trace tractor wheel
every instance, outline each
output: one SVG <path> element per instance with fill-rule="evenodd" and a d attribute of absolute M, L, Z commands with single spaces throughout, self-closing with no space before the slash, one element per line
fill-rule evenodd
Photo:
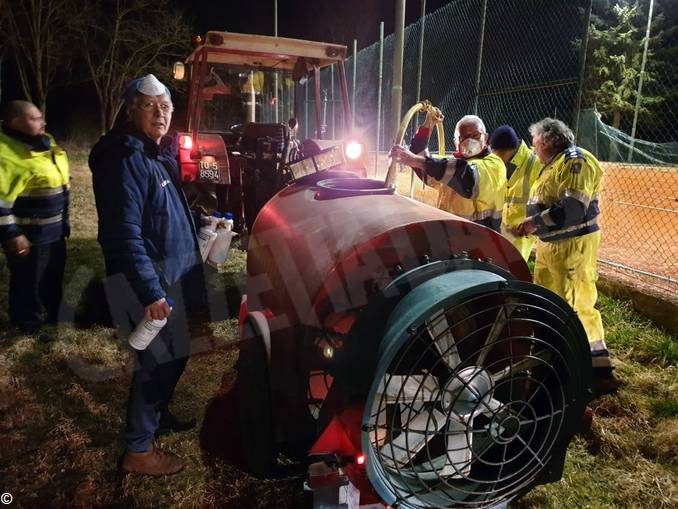
<path fill-rule="evenodd" d="M 243 339 L 237 364 L 237 379 L 235 384 L 238 418 L 244 463 L 250 473 L 259 478 L 265 478 L 271 475 L 274 459 L 272 404 L 267 352 L 261 338 L 254 333 L 250 322 L 246 321 L 244 325 Z"/>

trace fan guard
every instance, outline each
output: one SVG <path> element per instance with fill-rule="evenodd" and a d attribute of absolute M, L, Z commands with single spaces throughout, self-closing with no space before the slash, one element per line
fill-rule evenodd
<path fill-rule="evenodd" d="M 391 312 L 380 347 L 379 362 L 366 404 L 361 441 L 368 457 L 367 472 L 371 482 L 384 501 L 395 507 L 431 508 L 450 507 L 492 507 L 505 504 L 539 483 L 541 473 L 562 457 L 584 409 L 590 376 L 588 348 L 584 331 L 570 307 L 549 291 L 532 284 L 505 280 L 502 276 L 479 270 L 460 270 L 431 279 L 408 293 Z"/>

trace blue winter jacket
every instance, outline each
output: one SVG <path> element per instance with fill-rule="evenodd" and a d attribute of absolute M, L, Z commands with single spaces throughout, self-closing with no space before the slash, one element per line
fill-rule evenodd
<path fill-rule="evenodd" d="M 145 135 L 133 132 L 111 131 L 100 139 L 90 152 L 89 163 L 93 177 L 93 185 L 99 220 L 98 240 L 102 247 L 108 276 L 123 273 L 144 307 L 167 295 L 165 290 L 175 284 L 200 262 L 195 226 L 187 202 L 180 185 L 176 145 L 170 137 L 164 137 L 159 145 Z"/>

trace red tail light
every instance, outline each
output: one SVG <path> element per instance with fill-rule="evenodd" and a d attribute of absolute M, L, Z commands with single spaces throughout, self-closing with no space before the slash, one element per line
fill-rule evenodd
<path fill-rule="evenodd" d="M 189 150 L 192 149 L 192 145 L 193 145 L 192 139 L 190 135 L 182 135 L 179 140 L 179 144 L 181 149 Z"/>

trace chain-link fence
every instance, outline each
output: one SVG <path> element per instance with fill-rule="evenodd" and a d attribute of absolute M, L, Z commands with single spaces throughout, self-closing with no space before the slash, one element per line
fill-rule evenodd
<path fill-rule="evenodd" d="M 604 267 L 636 277 L 670 292 L 678 292 L 678 159 L 678 93 L 675 88 L 677 67 L 669 56 L 676 53 L 676 31 L 670 16 L 655 14 L 655 24 L 665 25 L 661 36 L 650 34 L 648 51 L 644 51 L 649 0 L 642 0 L 640 6 L 626 5 L 623 0 L 606 12 L 592 11 L 591 0 L 456 0 L 406 28 L 403 73 L 403 112 L 419 99 L 428 99 L 445 113 L 446 147 L 453 147 L 454 125 L 459 117 L 473 112 L 481 117 L 489 130 L 508 123 L 529 143 L 528 125 L 548 116 L 561 119 L 576 131 L 579 144 L 595 153 L 604 166 L 601 262 Z M 391 100 L 394 36 L 390 36 L 358 52 L 355 65 L 351 56 L 346 63 L 349 94 L 355 97 L 355 130 L 370 150 L 388 151 L 396 128 L 391 119 Z M 322 105 L 321 124 L 326 137 L 341 138 L 350 130 L 343 117 L 338 72 L 330 69 L 321 74 Z M 306 136 L 312 136 L 316 126 L 312 97 L 307 97 L 303 123 Z M 644 90 L 637 101 L 640 75 L 644 77 Z M 669 0 L 655 0 L 668 12 Z M 420 61 L 419 48 L 423 30 L 423 53 Z M 437 140 L 433 137 L 430 148 L 435 151 Z M 307 85 L 307 95 L 312 94 L 313 84 Z M 356 88 L 352 90 L 354 64 Z"/>
<path fill-rule="evenodd" d="M 678 46 L 677 16 L 671 2 L 664 0 L 645 0 L 636 4 L 620 2 L 607 12 L 594 10 L 587 40 L 588 46 L 582 110 L 579 117 L 578 144 L 594 152 L 602 163 L 604 170 L 601 205 L 603 238 L 599 255 L 602 269 L 676 295 L 678 291 L 678 88 L 678 64 L 675 57 Z"/>

